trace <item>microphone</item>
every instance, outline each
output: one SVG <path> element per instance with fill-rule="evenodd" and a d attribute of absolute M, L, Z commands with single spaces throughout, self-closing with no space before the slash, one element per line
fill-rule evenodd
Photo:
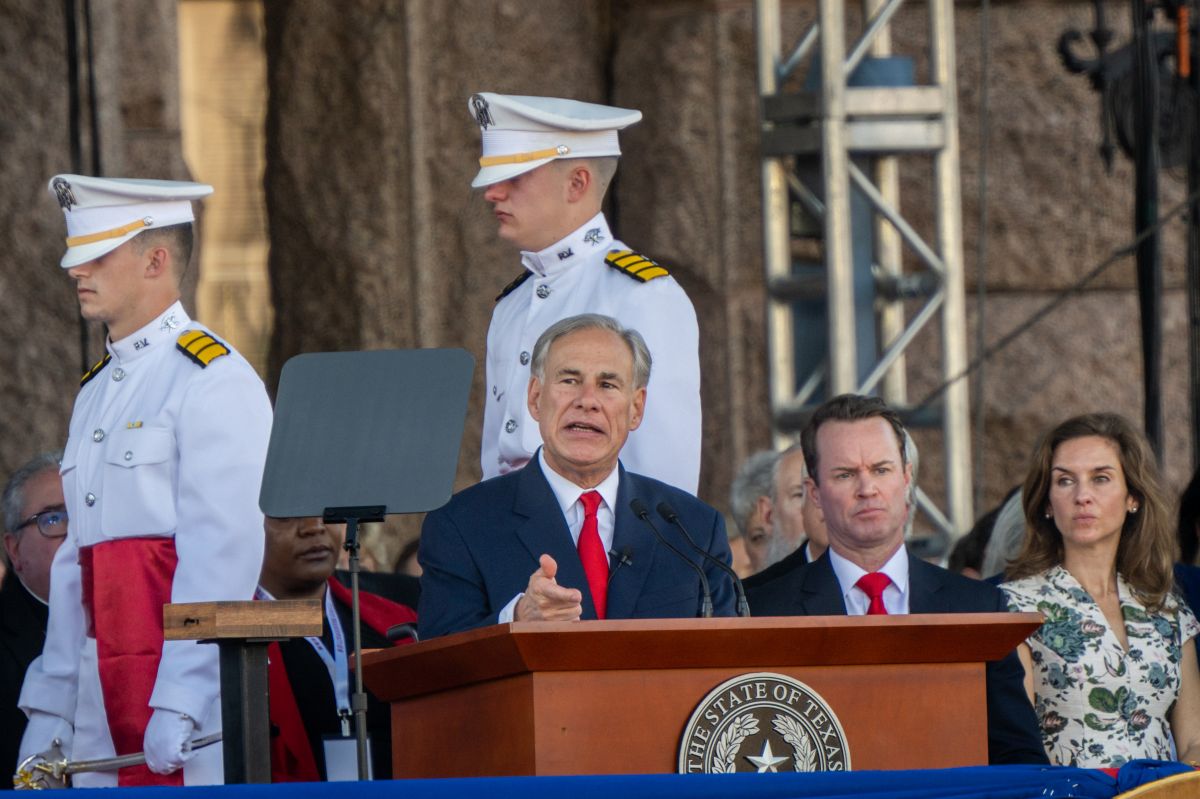
<path fill-rule="evenodd" d="M 608 581 L 610 583 L 618 569 L 622 566 L 627 566 L 632 567 L 633 563 L 631 556 L 631 549 L 626 546 L 620 553 L 614 549 L 609 549 L 608 556 L 616 562 L 610 571 Z"/>
<path fill-rule="evenodd" d="M 412 623 L 401 623 L 388 628 L 386 635 L 387 640 L 392 641 L 396 641 L 405 638 L 411 638 L 414 643 L 419 642 L 420 639 L 416 625 Z"/>
<path fill-rule="evenodd" d="M 658 540 L 697 573 L 700 579 L 703 595 L 700 616 L 706 618 L 711 617 L 713 610 L 711 593 L 708 582 L 703 570 L 682 552 L 666 540 L 651 521 L 649 511 L 640 499 L 635 497 L 630 503 L 629 507 L 637 517 L 643 521 L 652 531 Z"/>
<path fill-rule="evenodd" d="M 750 613 L 742 582 L 734 570 L 728 565 L 697 544 L 684 526 L 675 510 L 667 502 L 660 502 L 656 507 L 658 514 L 665 520 L 678 528 L 691 548 L 712 563 L 728 574 L 732 581 L 738 598 L 737 603 L 738 616 L 749 617 Z"/>

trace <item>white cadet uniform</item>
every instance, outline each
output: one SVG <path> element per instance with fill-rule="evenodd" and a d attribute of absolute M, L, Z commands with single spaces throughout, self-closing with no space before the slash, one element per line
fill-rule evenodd
<path fill-rule="evenodd" d="M 698 487 L 701 445 L 701 411 L 698 325 L 692 304 L 677 282 L 656 265 L 633 257 L 641 266 L 626 271 L 605 262 L 609 253 L 629 251 L 623 243 L 614 240 L 602 213 L 543 252 L 522 252 L 522 263 L 528 271 L 497 301 L 487 336 L 485 409 L 481 453 L 484 480 L 523 467 L 542 443 L 538 425 L 528 412 L 527 399 L 531 356 L 537 337 L 556 321 L 586 312 L 612 316 L 644 337 L 653 361 L 642 426 L 631 433 L 619 456 L 630 471 L 655 478 L 694 494 Z M 636 269 L 653 276 L 647 279 L 633 275 Z"/>
<path fill-rule="evenodd" d="M 220 343 L 204 338 L 192 348 L 218 347 L 190 355 L 181 350 L 180 334 L 201 330 L 177 302 L 142 329 L 107 346 L 109 356 L 88 374 L 76 400 L 61 469 L 70 524 L 68 535 L 53 561 L 49 625 L 43 654 L 28 668 L 19 703 L 23 710 L 51 713 L 75 725 L 71 759 L 91 759 L 115 755 L 98 667 L 96 638 L 89 636 L 79 558 L 83 549 L 172 539 L 177 562 L 169 588 L 172 603 L 252 599 L 260 572 L 264 549 L 263 518 L 257 503 L 273 413 L 262 383 L 249 364 L 233 350 L 202 365 L 213 352 L 224 353 Z M 189 641 L 171 641 L 164 644 L 149 705 L 191 716 L 200 736 L 220 730 L 218 648 Z M 220 744 L 201 749 L 184 767 L 185 784 L 218 783 L 223 779 Z M 80 786 L 116 785 L 116 772 L 80 774 L 73 781 Z M 97 584 L 107 576 L 96 571 Z"/>

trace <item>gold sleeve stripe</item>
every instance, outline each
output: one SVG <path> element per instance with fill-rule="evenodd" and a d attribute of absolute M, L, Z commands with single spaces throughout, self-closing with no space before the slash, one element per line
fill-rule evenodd
<path fill-rule="evenodd" d="M 92 379 L 108 364 L 111 359 L 111 354 L 106 353 L 103 358 L 94 365 L 81 377 L 80 382 L 81 387 L 85 385 Z"/>
<path fill-rule="evenodd" d="M 203 331 L 197 330 L 183 332 L 177 340 L 177 348 L 201 367 L 205 367 L 218 357 L 228 355 L 230 351 L 227 346 Z"/>

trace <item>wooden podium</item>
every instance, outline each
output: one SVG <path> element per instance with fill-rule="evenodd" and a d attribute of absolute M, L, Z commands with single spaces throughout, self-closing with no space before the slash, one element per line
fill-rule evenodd
<path fill-rule="evenodd" d="M 854 770 L 952 767 L 987 764 L 984 662 L 1002 657 L 1041 624 L 1040 614 L 998 613 L 888 616 L 688 619 L 503 624 L 363 656 L 364 677 L 373 694 L 392 703 L 393 769 L 395 778 L 676 772 L 681 735 L 694 709 L 712 689 L 733 676 L 766 670 L 796 678 L 820 695 L 841 721 Z"/>

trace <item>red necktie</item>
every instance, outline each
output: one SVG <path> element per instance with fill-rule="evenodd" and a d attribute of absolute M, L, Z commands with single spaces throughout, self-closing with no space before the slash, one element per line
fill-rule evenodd
<path fill-rule="evenodd" d="M 587 491 L 580 496 L 585 515 L 578 542 L 578 550 L 598 618 L 606 619 L 607 584 L 609 573 L 609 561 L 598 532 L 597 510 L 602 500 L 601 495 L 595 491 Z"/>
<path fill-rule="evenodd" d="M 892 582 L 888 576 L 881 572 L 872 572 L 864 575 L 854 584 L 868 596 L 870 603 L 866 615 L 889 615 L 883 600 L 884 589 Z"/>

